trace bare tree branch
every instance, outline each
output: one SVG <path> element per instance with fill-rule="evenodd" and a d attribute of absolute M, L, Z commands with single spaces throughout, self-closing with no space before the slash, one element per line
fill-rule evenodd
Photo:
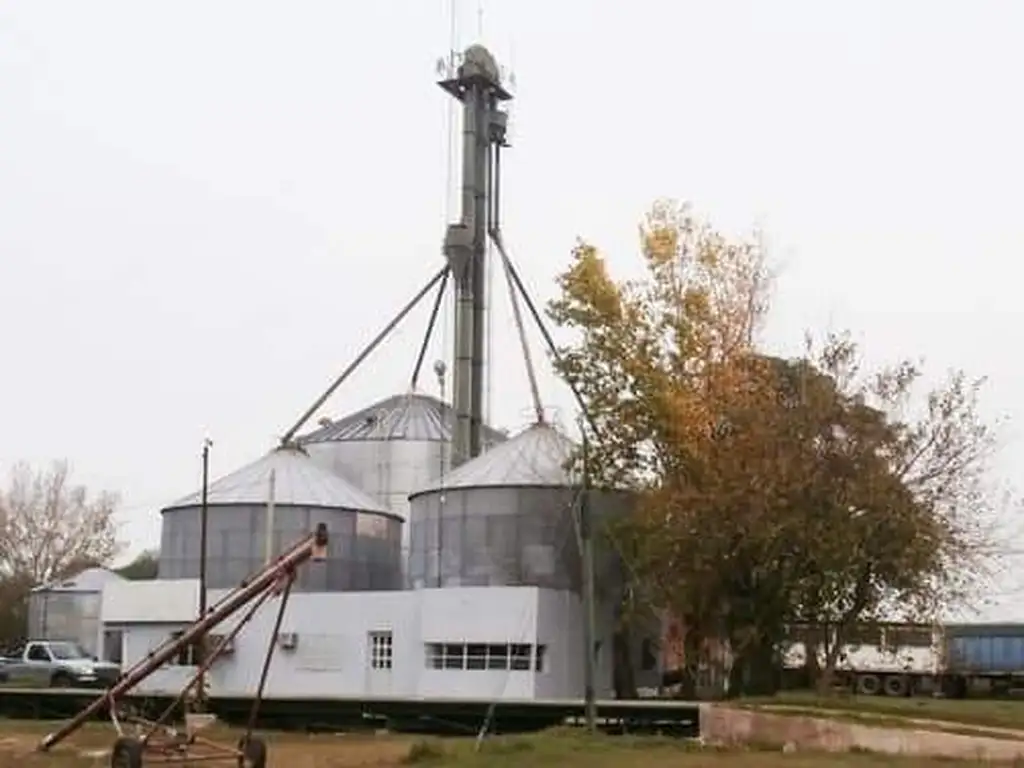
<path fill-rule="evenodd" d="M 114 514 L 119 497 L 104 491 L 92 497 L 84 486 L 72 484 L 67 461 L 56 461 L 46 470 L 37 470 L 22 462 L 11 469 L 8 488 L 0 493 L 0 578 L 15 578 L 38 584 L 61 578 L 87 566 L 107 564 L 118 552 Z"/>

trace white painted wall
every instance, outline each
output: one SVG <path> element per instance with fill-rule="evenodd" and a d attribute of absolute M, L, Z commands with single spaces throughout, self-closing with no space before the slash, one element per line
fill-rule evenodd
<path fill-rule="evenodd" d="M 582 614 L 578 598 L 573 594 L 530 587 L 468 587 L 372 593 L 295 593 L 290 598 L 280 632 L 297 634 L 297 647 L 291 651 L 277 647 L 264 694 L 269 698 L 352 697 L 453 698 L 496 700 L 582 697 Z M 209 675 L 212 695 L 250 695 L 255 689 L 280 600 L 273 597 L 237 636 L 233 653 L 216 661 Z M 147 588 L 147 600 L 122 594 L 110 601 L 108 628 L 124 631 L 125 667 L 138 661 L 188 622 L 166 622 L 168 610 L 152 591 L 155 582 L 134 582 Z M 547 646 L 543 671 L 429 669 L 425 645 L 431 643 L 517 643 Z M 146 694 L 177 693 L 195 668 L 167 666 L 139 686 Z M 393 639 L 393 665 L 391 670 L 371 669 L 370 632 L 391 631 Z M 604 617 L 597 689 L 601 696 L 611 692 L 610 619 Z M 219 635 L 228 633 L 245 610 L 215 630 Z M 224 591 L 210 591 L 211 606 L 224 595 Z M 133 621 L 126 621 L 128 606 L 136 613 Z M 187 591 L 182 587 L 170 585 L 169 590 Z"/>
<path fill-rule="evenodd" d="M 106 624 L 123 624 L 135 622 L 186 623 L 194 620 L 198 616 L 199 584 L 197 579 L 163 579 L 165 580 L 119 581 L 106 584 L 102 587 L 101 621 Z"/>
<path fill-rule="evenodd" d="M 534 671 L 444 670 L 427 669 L 422 644 L 438 642 L 497 643 L 505 642 L 514 643 L 538 644 L 537 625 L 538 603 L 547 592 L 531 587 L 465 587 L 415 590 L 403 594 L 417 596 L 421 615 L 421 630 L 418 695 L 428 698 L 451 697 L 493 700 L 502 699 L 534 699 L 535 675 Z"/>

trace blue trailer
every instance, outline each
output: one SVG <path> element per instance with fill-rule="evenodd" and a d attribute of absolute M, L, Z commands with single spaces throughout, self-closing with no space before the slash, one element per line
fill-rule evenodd
<path fill-rule="evenodd" d="M 966 624 L 946 625 L 944 629 L 942 676 L 943 689 L 948 695 L 960 697 L 973 693 L 986 693 L 992 695 L 1005 695 L 1024 689 L 1024 624 L 1008 624 Z"/>

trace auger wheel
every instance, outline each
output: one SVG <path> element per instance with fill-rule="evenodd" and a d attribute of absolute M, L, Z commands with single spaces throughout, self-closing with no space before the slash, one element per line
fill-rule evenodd
<path fill-rule="evenodd" d="M 144 744 L 139 740 L 132 737 L 121 737 L 116 740 L 111 753 L 110 764 L 111 768 L 143 768 Z"/>
<path fill-rule="evenodd" d="M 243 737 L 239 740 L 238 747 L 239 754 L 238 759 L 238 768 L 265 768 L 267 757 L 267 747 L 265 742 L 258 737 L 253 736 Z"/>

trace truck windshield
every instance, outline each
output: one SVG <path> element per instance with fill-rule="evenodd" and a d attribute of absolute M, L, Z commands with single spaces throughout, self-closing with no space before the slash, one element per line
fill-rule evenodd
<path fill-rule="evenodd" d="M 59 660 L 70 660 L 91 658 L 89 654 L 76 643 L 68 642 L 50 642 L 49 648 L 54 659 Z"/>

